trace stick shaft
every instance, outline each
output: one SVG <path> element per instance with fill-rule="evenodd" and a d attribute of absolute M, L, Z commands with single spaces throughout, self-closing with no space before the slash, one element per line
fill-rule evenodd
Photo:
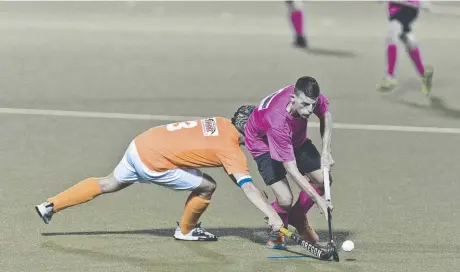
<path fill-rule="evenodd" d="M 331 201 L 331 194 L 330 181 L 330 177 L 329 170 L 326 166 L 323 170 L 324 182 L 325 194 L 325 198 L 327 201 Z"/>
<path fill-rule="evenodd" d="M 330 177 L 329 168 L 325 167 L 324 167 L 323 171 L 324 179 L 325 199 L 328 201 L 331 201 L 331 194 L 330 181 Z M 331 243 L 333 242 L 332 225 L 332 214 L 330 209 L 328 207 L 328 227 L 329 239 Z"/>

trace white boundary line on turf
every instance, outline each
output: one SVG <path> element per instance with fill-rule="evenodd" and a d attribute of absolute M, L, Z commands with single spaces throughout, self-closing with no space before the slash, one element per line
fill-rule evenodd
<path fill-rule="evenodd" d="M 34 115 L 53 116 L 76 117 L 96 118 L 111 119 L 139 120 L 176 121 L 182 121 L 192 119 L 201 119 L 205 117 L 191 116 L 182 116 L 160 115 L 139 114 L 121 113 L 109 113 L 97 112 L 75 111 L 54 110 L 32 109 L 6 108 L 0 108 L 0 114 Z"/>
<path fill-rule="evenodd" d="M 0 108 L 0 114 L 31 115 L 54 116 L 93 118 L 112 119 L 135 120 L 143 120 L 166 121 L 182 121 L 200 119 L 206 118 L 207 117 L 193 116 L 184 116 L 162 115 L 139 114 L 121 113 L 88 112 L 84 111 L 73 111 L 55 110 L 33 109 L 5 108 Z M 343 123 L 334 123 L 334 129 L 353 130 L 380 131 L 407 132 L 433 133 L 442 134 L 460 134 L 460 128 L 450 128 L 428 127 L 401 126 L 381 125 L 351 124 Z M 319 123 L 314 122 L 310 122 L 308 126 L 315 127 L 319 127 Z"/>

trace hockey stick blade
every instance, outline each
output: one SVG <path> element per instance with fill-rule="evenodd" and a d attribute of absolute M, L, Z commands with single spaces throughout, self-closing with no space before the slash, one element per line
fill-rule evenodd
<path fill-rule="evenodd" d="M 333 256 L 334 252 L 336 252 L 332 246 L 332 248 L 328 247 L 327 249 L 324 248 L 319 245 L 310 243 L 310 242 L 303 240 L 298 236 L 290 231 L 283 227 L 280 230 L 281 234 L 282 233 L 287 237 L 306 249 L 316 257 L 322 260 L 328 260 Z"/>

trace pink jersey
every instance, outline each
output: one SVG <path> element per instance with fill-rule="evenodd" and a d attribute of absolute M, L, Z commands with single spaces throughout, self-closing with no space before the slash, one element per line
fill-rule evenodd
<path fill-rule="evenodd" d="M 294 85 L 279 90 L 263 99 L 258 107 L 256 107 L 249 118 L 245 127 L 245 143 L 246 147 L 253 157 L 257 157 L 269 151 L 272 159 L 283 162 L 291 161 L 295 160 L 294 149 L 303 145 L 307 139 L 307 128 L 308 120 L 293 117 L 286 109 L 291 100 L 291 96 L 294 91 Z M 320 93 L 317 104 L 314 110 L 315 116 L 322 117 L 328 110 L 328 99 Z"/>
<path fill-rule="evenodd" d="M 420 6 L 420 0 L 401 0 L 399 1 L 389 1 L 388 5 L 388 9 L 390 16 L 391 16 L 397 13 L 401 9 L 401 5 L 404 6 L 412 7 L 413 8 L 419 8 Z"/>

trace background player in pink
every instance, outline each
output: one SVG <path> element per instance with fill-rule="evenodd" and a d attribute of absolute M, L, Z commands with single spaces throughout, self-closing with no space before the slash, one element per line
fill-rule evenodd
<path fill-rule="evenodd" d="M 290 1 L 286 1 L 286 3 L 288 7 L 289 18 L 291 22 L 291 24 L 295 34 L 294 45 L 298 47 L 304 48 L 308 47 L 307 41 L 305 36 L 304 33 L 304 22 L 303 1 L 297 0 L 294 0 Z"/>
<path fill-rule="evenodd" d="M 327 218 L 327 208 L 332 206 L 321 197 L 323 193 L 323 175 L 321 171 L 322 166 L 331 167 L 334 163 L 331 154 L 331 130 L 332 124 L 331 115 L 328 110 L 328 100 L 321 94 L 317 81 L 311 77 L 300 77 L 295 84 L 279 90 L 263 99 L 257 107 L 251 106 L 243 106 L 239 108 L 235 115 L 240 122 L 234 123 L 238 130 L 244 133 L 246 147 L 255 159 L 260 173 L 265 183 L 270 186 L 276 198 L 272 204 L 283 220 L 285 227 L 290 224 L 296 228 L 302 238 L 311 242 L 318 242 L 318 236 L 309 225 L 306 214 L 316 202 L 322 212 Z M 321 155 L 307 136 L 307 126 L 309 117 L 313 112 L 320 120 L 320 128 L 323 144 Z M 283 249 L 285 245 L 283 237 L 280 233 L 275 231 L 271 235 L 267 244 L 270 248 Z M 302 190 L 296 203 L 292 206 L 293 196 L 286 176 L 297 183 Z"/>
<path fill-rule="evenodd" d="M 377 86 L 377 91 L 390 91 L 396 86 L 397 82 L 395 78 L 395 70 L 397 58 L 397 44 L 398 39 L 401 39 L 405 45 L 407 51 L 416 67 L 417 71 L 421 78 L 422 83 L 421 92 L 427 95 L 430 92 L 433 73 L 433 67 L 423 64 L 419 47 L 417 42 L 412 32 L 411 25 L 418 15 L 420 6 L 426 10 L 429 9 L 428 1 L 409 0 L 407 1 L 389 1 L 388 5 L 389 19 L 390 22 L 387 37 L 387 50 L 386 54 L 387 60 L 387 74 Z"/>

